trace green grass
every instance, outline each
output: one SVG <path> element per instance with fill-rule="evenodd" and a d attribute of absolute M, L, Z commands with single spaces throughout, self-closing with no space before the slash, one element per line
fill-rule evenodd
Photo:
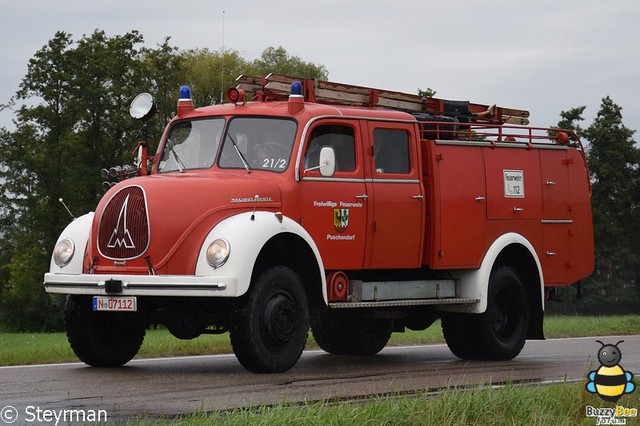
<path fill-rule="evenodd" d="M 640 316 L 634 315 L 627 315 L 623 316 L 551 316 L 545 319 L 544 329 L 546 338 L 554 338 L 607 335 L 631 335 L 638 334 L 640 330 Z"/>
<path fill-rule="evenodd" d="M 68 344 L 64 333 L 42 333 L 38 334 L 20 333 L 0 333 L 0 365 L 19 365 L 78 361 Z M 599 317 L 560 316 L 545 318 L 545 337 L 550 338 L 608 335 L 622 335 L 637 334 L 640 329 L 640 316 L 629 315 L 627 316 Z M 167 330 L 161 328 L 157 330 L 148 330 L 144 343 L 137 356 L 141 358 L 227 353 L 231 352 L 228 334 L 218 335 L 204 335 L 192 340 L 180 340 L 173 337 Z M 389 344 L 396 345 L 431 344 L 444 342 L 439 321 L 425 331 L 408 331 L 404 333 L 394 333 Z M 312 349 L 317 347 L 310 335 L 307 348 Z"/>
<path fill-rule="evenodd" d="M 213 424 L 229 426 L 258 425 L 373 425 L 500 425 L 596 425 L 596 419 L 587 417 L 585 409 L 587 405 L 600 408 L 613 406 L 584 391 L 584 384 L 554 384 L 547 386 L 531 386 L 509 385 L 496 389 L 489 386 L 481 386 L 469 389 L 449 389 L 435 395 L 419 394 L 407 396 L 393 396 L 361 401 L 317 402 L 294 405 L 285 404 L 269 407 L 237 409 L 229 412 L 197 413 L 165 420 L 165 424 L 196 426 Z M 617 404 L 630 408 L 637 408 L 637 398 L 631 394 L 623 397 Z M 130 424 L 163 424 L 162 419 L 154 419 L 151 423 L 142 418 Z M 638 418 L 627 418 L 627 424 L 636 424 Z"/>
<path fill-rule="evenodd" d="M 22 365 L 63 362 L 77 360 L 67 341 L 64 333 L 39 333 L 35 334 L 25 333 L 0 333 L 0 365 L 4 366 L 11 365 Z"/>

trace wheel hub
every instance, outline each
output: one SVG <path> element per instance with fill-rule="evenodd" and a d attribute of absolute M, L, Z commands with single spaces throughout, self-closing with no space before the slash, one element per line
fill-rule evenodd
<path fill-rule="evenodd" d="M 298 320 L 297 309 L 295 303 L 288 295 L 282 294 L 276 294 L 270 299 L 265 307 L 264 314 L 264 322 L 270 342 L 280 346 L 287 343 L 294 334 Z"/>
<path fill-rule="evenodd" d="M 492 321 L 494 330 L 501 340 L 506 341 L 512 338 L 518 328 L 519 322 L 519 318 L 516 311 L 517 307 L 510 302 L 513 300 L 510 292 L 503 290 L 497 296 L 492 311 Z"/>

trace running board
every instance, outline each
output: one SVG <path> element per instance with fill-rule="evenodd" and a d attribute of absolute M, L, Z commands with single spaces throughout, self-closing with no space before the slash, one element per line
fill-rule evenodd
<path fill-rule="evenodd" d="M 467 298 L 447 298 L 443 299 L 434 299 L 412 300 L 394 300 L 363 302 L 345 302 L 329 303 L 329 307 L 337 309 L 356 308 L 370 308 L 393 307 L 421 306 L 438 305 L 455 305 L 479 303 L 481 299 Z"/>

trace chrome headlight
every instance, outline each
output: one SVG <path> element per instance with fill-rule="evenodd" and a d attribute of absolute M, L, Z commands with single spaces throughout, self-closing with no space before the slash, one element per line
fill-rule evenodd
<path fill-rule="evenodd" d="M 54 249 L 53 256 L 54 261 L 58 266 L 63 267 L 69 263 L 73 257 L 75 249 L 74 242 L 70 239 L 66 238 L 59 241 L 56 245 Z"/>
<path fill-rule="evenodd" d="M 230 246 L 229 242 L 223 239 L 216 239 L 208 246 L 206 254 L 207 262 L 215 269 L 221 267 L 227 260 L 229 256 L 230 252 Z"/>

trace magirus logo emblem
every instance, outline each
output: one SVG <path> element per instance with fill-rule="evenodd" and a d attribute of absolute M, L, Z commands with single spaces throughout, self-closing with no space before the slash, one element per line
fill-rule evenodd
<path fill-rule="evenodd" d="M 130 194 L 128 194 L 121 208 L 116 225 L 107 245 L 107 248 L 111 248 L 124 247 L 128 249 L 135 249 L 135 245 L 132 238 L 129 230 L 127 226 L 127 218 L 128 206 Z"/>
<path fill-rule="evenodd" d="M 150 232 L 146 198 L 143 188 L 136 186 L 131 186 L 122 189 L 112 196 L 103 210 L 100 221 L 98 233 L 98 251 L 106 258 L 119 261 L 133 259 L 141 256 L 148 249 L 150 238 Z"/>

